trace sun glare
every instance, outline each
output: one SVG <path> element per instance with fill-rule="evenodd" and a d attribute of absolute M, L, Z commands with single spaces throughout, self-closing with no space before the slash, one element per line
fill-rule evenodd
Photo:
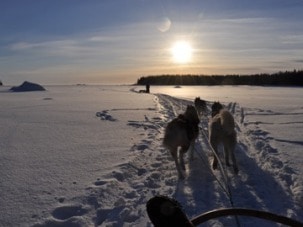
<path fill-rule="evenodd" d="M 179 41 L 174 43 L 171 49 L 172 56 L 175 63 L 184 64 L 190 62 L 192 54 L 192 48 L 189 42 L 185 41 Z"/>

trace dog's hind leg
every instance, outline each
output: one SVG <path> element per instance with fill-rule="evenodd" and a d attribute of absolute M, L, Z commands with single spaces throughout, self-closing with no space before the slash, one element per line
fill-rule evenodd
<path fill-rule="evenodd" d="M 178 148 L 176 148 L 170 151 L 175 162 L 176 168 L 178 173 L 178 177 L 181 179 L 185 179 L 184 178 L 180 164 L 182 165 L 181 158 L 181 151 L 180 153 L 180 157 L 178 157 Z M 182 161 L 183 159 L 183 153 L 182 155 Z M 184 161 L 183 164 L 184 166 Z M 180 158 L 180 162 L 179 160 Z"/>
<path fill-rule="evenodd" d="M 191 161 L 194 160 L 194 156 L 195 146 L 195 141 L 192 141 L 189 148 L 189 156 Z"/>
<path fill-rule="evenodd" d="M 238 174 L 239 170 L 236 162 L 235 156 L 233 151 L 231 151 L 231 155 L 233 164 L 234 173 L 237 174 Z"/>
<path fill-rule="evenodd" d="M 216 156 L 214 154 L 214 157 L 212 165 L 213 170 L 217 169 L 218 164 L 218 160 Z M 215 150 L 216 154 L 217 154 L 217 153 Z"/>
<path fill-rule="evenodd" d="M 185 171 L 186 167 L 185 169 L 184 155 L 184 152 L 182 152 L 180 151 L 179 155 L 180 165 L 183 171 Z"/>
<path fill-rule="evenodd" d="M 230 166 L 229 162 L 229 158 L 231 158 L 232 162 L 233 169 L 235 174 L 238 174 L 238 168 L 234 152 L 235 152 L 236 142 L 236 135 L 232 135 L 229 139 L 230 140 L 225 141 L 224 146 L 225 155 L 226 165 L 229 166 Z"/>
<path fill-rule="evenodd" d="M 226 166 L 230 166 L 229 160 L 230 158 L 231 151 L 229 147 L 225 142 L 224 144 L 224 150 L 225 162 Z"/>
<path fill-rule="evenodd" d="M 232 147 L 231 145 L 229 152 L 232 160 L 234 173 L 237 174 L 238 174 L 239 170 L 237 164 L 234 152 L 235 150 L 235 145 L 233 145 Z"/>
<path fill-rule="evenodd" d="M 213 161 L 212 166 L 213 170 L 217 169 L 218 163 L 217 155 L 218 153 L 218 147 L 220 140 L 220 133 L 221 127 L 220 122 L 220 118 L 213 117 L 209 125 L 209 142 L 213 152 Z"/>
<path fill-rule="evenodd" d="M 215 154 L 213 154 L 213 161 L 212 166 L 213 170 L 217 169 L 218 164 L 218 160 L 216 155 L 218 154 L 217 149 L 217 145 L 216 144 L 211 142 L 211 146 L 213 150 L 214 153 L 215 151 Z"/>
<path fill-rule="evenodd" d="M 239 171 L 238 168 L 235 156 L 235 150 L 237 142 L 237 138 L 236 138 L 237 136 L 235 131 L 232 135 L 230 150 L 229 151 L 233 164 L 234 173 L 237 174 L 238 174 Z"/>
<path fill-rule="evenodd" d="M 218 144 L 218 138 L 217 140 L 216 136 L 214 136 L 212 132 L 214 131 L 210 131 L 210 136 L 209 140 L 212 150 L 215 154 L 213 154 L 213 159 L 212 166 L 213 170 L 217 169 L 218 163 L 217 156 L 218 152 L 217 148 Z"/>
<path fill-rule="evenodd" d="M 184 159 L 184 155 L 190 148 L 190 146 L 186 145 L 187 146 L 182 146 L 179 153 L 179 158 L 181 167 L 184 171 L 186 169 L 185 166 Z"/>

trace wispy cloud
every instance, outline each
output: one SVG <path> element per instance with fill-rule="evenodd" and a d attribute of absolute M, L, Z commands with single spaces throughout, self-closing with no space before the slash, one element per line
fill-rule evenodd
<path fill-rule="evenodd" d="M 298 34 L 286 35 L 282 37 L 282 42 L 286 44 L 301 44 L 303 47 L 303 32 L 302 34 Z"/>
<path fill-rule="evenodd" d="M 286 68 L 290 68 L 300 64 L 301 60 L 296 61 L 292 59 L 301 59 L 303 34 L 298 31 L 294 32 L 280 27 L 277 21 L 270 17 L 230 17 L 206 18 L 202 17 L 195 23 L 170 21 L 169 26 L 159 19 L 152 22 L 134 22 L 115 27 L 87 32 L 77 36 L 68 36 L 58 39 L 34 42 L 22 41 L 11 44 L 9 48 L 12 56 L 8 56 L 11 63 L 10 72 L 27 75 L 49 74 L 55 77 L 61 73 L 67 77 L 79 77 L 84 74 L 97 76 L 122 75 L 127 74 L 132 76 L 134 81 L 141 74 L 184 73 L 210 74 L 223 73 L 252 73 L 260 71 L 280 70 L 283 61 Z M 173 64 L 169 50 L 172 42 L 183 37 L 191 41 L 194 49 L 193 60 L 190 64 L 181 66 Z"/>
<path fill-rule="evenodd" d="M 81 46 L 79 42 L 75 40 L 53 40 L 55 41 L 39 42 L 32 42 L 34 43 L 26 42 L 21 42 L 15 43 L 10 46 L 11 51 L 40 51 L 45 53 L 46 54 L 53 54 L 57 53 L 60 55 L 69 55 L 74 54 L 78 52 L 81 52 Z"/>

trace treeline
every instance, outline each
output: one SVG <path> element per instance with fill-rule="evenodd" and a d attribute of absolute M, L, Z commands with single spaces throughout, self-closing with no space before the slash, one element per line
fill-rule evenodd
<path fill-rule="evenodd" d="M 189 75 L 167 75 L 149 76 L 145 76 L 138 79 L 137 82 L 138 85 L 194 85 L 240 85 L 275 86 L 303 86 L 303 70 L 295 70 L 293 71 L 289 71 L 281 72 L 270 74 L 262 73 L 264 74 L 244 75 Z"/>

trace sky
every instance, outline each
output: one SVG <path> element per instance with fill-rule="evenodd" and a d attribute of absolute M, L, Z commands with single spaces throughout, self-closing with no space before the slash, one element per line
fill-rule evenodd
<path fill-rule="evenodd" d="M 179 0 L 58 0 L 12 0 L 0 2 L 0 80 L 5 84 L 13 85 L 20 84 L 25 80 L 46 85 L 59 84 L 134 84 L 141 76 L 165 74 L 238 74 L 271 73 L 288 70 L 302 69 L 303 57 L 303 0 L 297 0 Z M 177 62 L 172 53 L 174 42 L 185 41 L 191 46 L 190 59 L 184 63 Z"/>

